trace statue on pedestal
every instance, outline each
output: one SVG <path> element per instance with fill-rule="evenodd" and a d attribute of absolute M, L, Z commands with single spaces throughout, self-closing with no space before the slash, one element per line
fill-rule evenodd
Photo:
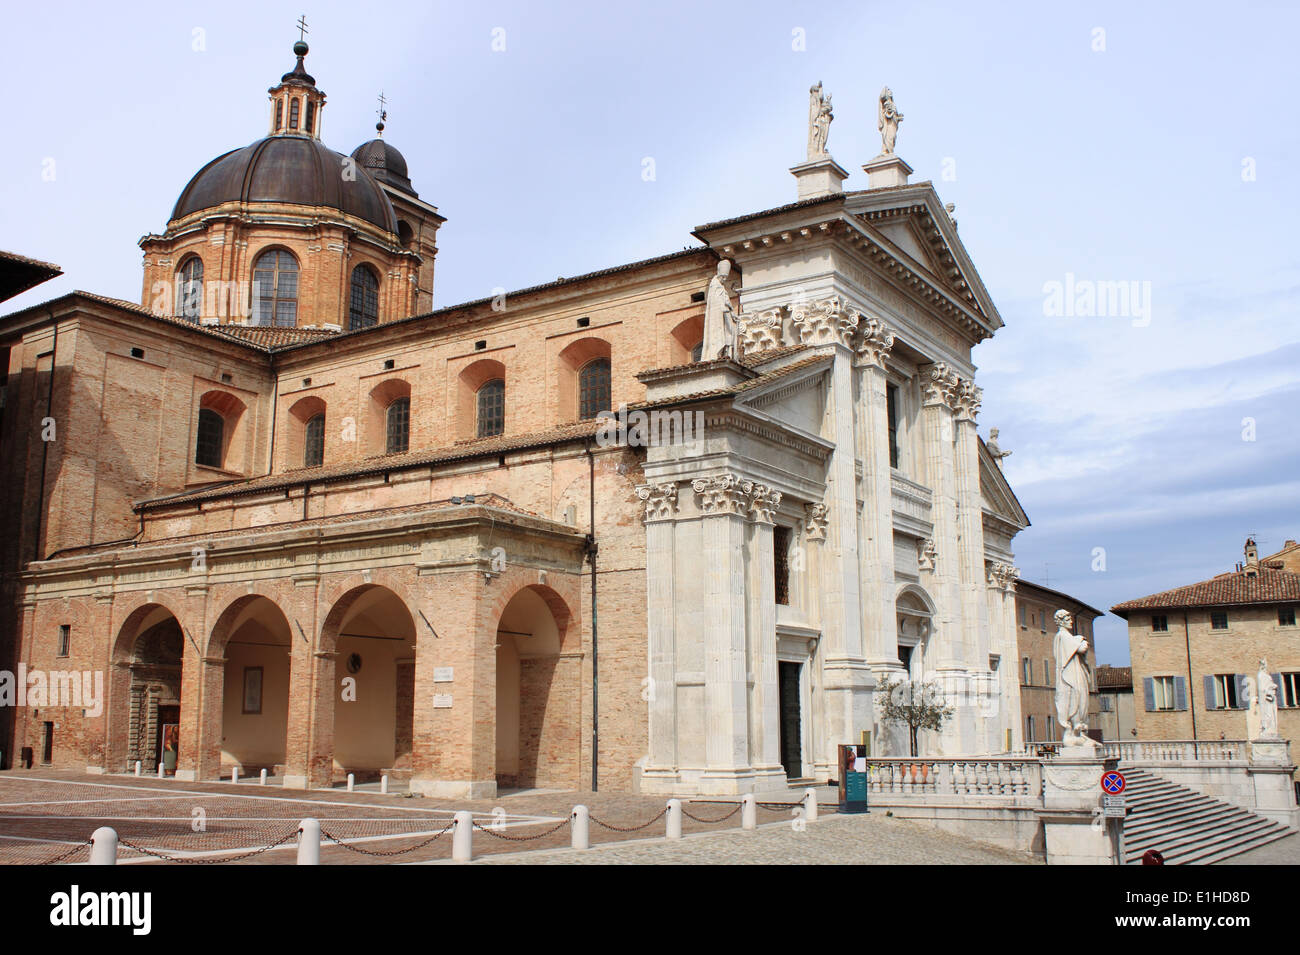
<path fill-rule="evenodd" d="M 898 127 L 904 117 L 896 108 L 891 90 L 886 86 L 880 93 L 878 115 L 878 128 L 882 135 L 882 148 L 881 155 L 894 155 Z"/>
<path fill-rule="evenodd" d="M 1087 662 L 1088 644 L 1083 636 L 1072 633 L 1072 615 L 1062 608 L 1053 615 L 1058 627 L 1053 643 L 1056 669 L 1055 708 L 1063 733 L 1062 741 L 1065 746 L 1096 746 L 1087 736 L 1088 706 L 1092 684 L 1091 672 Z"/>
<path fill-rule="evenodd" d="M 712 361 L 723 357 L 738 360 L 738 343 L 739 325 L 731 303 L 727 280 L 730 274 L 731 262 L 725 258 L 718 263 L 716 275 L 711 278 L 706 293 L 703 342 L 701 349 L 701 361 Z"/>
<path fill-rule="evenodd" d="M 1260 667 L 1256 677 L 1259 723 L 1259 735 L 1261 739 L 1278 739 L 1278 704 L 1277 685 L 1268 670 L 1266 659 L 1262 659 L 1258 662 Z"/>
<path fill-rule="evenodd" d="M 822 84 L 820 81 L 810 88 L 809 123 L 807 158 L 810 161 L 828 156 L 827 143 L 830 123 L 833 119 L 830 94 L 822 96 Z"/>

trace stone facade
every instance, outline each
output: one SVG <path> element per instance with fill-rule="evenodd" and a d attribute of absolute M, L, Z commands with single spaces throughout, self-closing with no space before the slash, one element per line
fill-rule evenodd
<path fill-rule="evenodd" d="M 1098 718 L 1103 741 L 1132 741 L 1137 737 L 1136 717 L 1131 668 L 1100 665 L 1096 671 L 1099 710 Z"/>
<path fill-rule="evenodd" d="M 930 184 L 805 195 L 799 203 L 699 227 L 703 246 L 494 298 L 412 315 L 418 296 L 384 298 L 377 325 L 340 333 L 328 228 L 353 228 L 353 239 L 374 248 L 373 223 L 262 196 L 275 216 L 183 216 L 147 243 L 143 307 L 77 293 L 0 319 L 0 351 L 9 369 L 3 438 L 3 667 L 105 673 L 102 708 L 51 701 L 18 709 L 0 750 L 113 773 L 166 752 L 162 727 L 177 707 L 177 776 L 269 769 L 291 786 L 324 786 L 348 773 L 408 776 L 413 790 L 452 797 L 492 795 L 500 785 L 722 793 L 781 790 L 792 780 L 835 776 L 835 745 L 868 737 L 878 753 L 900 753 L 907 731 L 880 723 L 873 688 L 885 677 L 936 683 L 956 710 L 941 733 L 922 735 L 929 755 L 996 753 L 1023 745 L 1011 539 L 1029 522 L 976 430 L 980 391 L 970 350 L 1003 324 Z M 153 283 L 211 229 L 235 227 L 256 248 L 319 232 L 318 278 L 306 277 L 295 327 L 213 325 L 160 313 L 148 306 Z M 705 286 L 727 258 L 740 345 L 718 360 L 691 360 L 705 335 Z M 428 256 L 399 242 L 382 265 L 421 287 Z M 301 59 L 272 104 L 306 88 Z"/>

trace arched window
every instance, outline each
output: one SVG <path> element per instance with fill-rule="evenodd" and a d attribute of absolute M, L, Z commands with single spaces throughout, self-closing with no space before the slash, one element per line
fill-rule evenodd
<path fill-rule="evenodd" d="M 377 325 L 378 311 L 378 279 L 374 271 L 368 266 L 360 265 L 352 270 L 349 315 L 349 329 L 359 329 Z"/>
<path fill-rule="evenodd" d="M 691 351 L 691 362 L 696 363 L 701 360 L 702 354 L 703 343 L 701 340 Z"/>
<path fill-rule="evenodd" d="M 296 314 L 298 287 L 298 263 L 291 253 L 283 250 L 270 250 L 259 256 L 255 263 L 253 276 L 255 309 L 254 324 L 292 327 L 296 326 Z"/>
<path fill-rule="evenodd" d="M 203 281 L 204 269 L 202 260 L 196 255 L 186 259 L 177 274 L 176 303 L 176 315 L 197 322 L 201 316 L 203 301 Z"/>
<path fill-rule="evenodd" d="M 212 467 L 221 467 L 224 438 L 224 420 L 218 412 L 208 408 L 199 409 L 195 459 L 196 464 Z"/>
<path fill-rule="evenodd" d="M 305 129 L 308 133 L 312 133 L 314 124 L 316 105 L 315 100 L 310 100 L 307 104 L 305 123 Z"/>
<path fill-rule="evenodd" d="M 325 425 L 325 416 L 323 412 L 315 415 L 306 422 L 304 438 L 304 466 L 309 468 L 323 465 Z"/>
<path fill-rule="evenodd" d="M 400 397 L 391 402 L 386 413 L 386 453 L 392 454 L 407 452 L 409 445 L 410 406 L 410 397 Z"/>
<path fill-rule="evenodd" d="M 505 400 L 505 383 L 503 379 L 495 379 L 482 384 L 477 393 L 477 436 L 481 438 L 502 434 L 504 428 Z"/>
<path fill-rule="evenodd" d="M 282 128 L 283 122 L 283 100 L 277 100 L 275 106 L 275 129 L 277 132 Z"/>
<path fill-rule="evenodd" d="M 289 129 L 297 129 L 299 125 L 300 104 L 297 97 L 293 97 L 290 101 L 290 106 Z"/>
<path fill-rule="evenodd" d="M 586 363 L 579 372 L 579 416 L 582 420 L 596 418 L 599 412 L 610 410 L 611 400 L 611 383 L 610 362 L 609 358 L 596 358 Z"/>

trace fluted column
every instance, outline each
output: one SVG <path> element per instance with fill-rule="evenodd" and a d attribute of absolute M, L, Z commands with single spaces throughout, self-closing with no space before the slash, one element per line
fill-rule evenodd
<path fill-rule="evenodd" d="M 756 788 L 765 788 L 762 777 L 769 777 L 769 782 L 776 788 L 783 786 L 785 781 L 779 746 L 779 722 L 780 714 L 776 636 L 775 576 L 773 532 L 775 512 L 783 495 L 762 484 L 752 484 L 749 495 L 749 567 L 747 597 L 749 624 L 749 666 L 752 683 L 750 717 L 751 763 L 758 778 Z"/>
<path fill-rule="evenodd" d="M 811 758 L 814 774 L 819 779 L 834 777 L 837 771 L 838 759 L 837 741 L 829 737 L 826 711 L 824 662 L 826 645 L 820 603 L 812 600 L 813 620 L 822 627 L 823 639 L 818 641 L 811 654 L 811 670 L 809 682 L 811 690 L 810 734 Z M 804 545 L 805 573 L 814 587 L 821 577 L 822 552 L 826 538 L 828 521 L 826 504 L 818 502 L 805 504 L 805 517 L 802 523 L 802 538 Z M 810 587 L 806 592 L 812 595 Z"/>
<path fill-rule="evenodd" d="M 956 703 L 954 715 L 947 723 L 939 738 L 940 756 L 965 754 L 973 752 L 975 713 L 964 693 L 968 671 L 961 623 L 962 603 L 960 580 L 961 560 L 959 546 L 957 486 L 953 458 L 955 441 L 953 413 L 960 381 L 945 363 L 939 362 L 926 368 L 922 416 L 927 480 L 933 493 L 932 516 L 935 555 L 933 577 L 937 609 L 926 657 L 937 662 L 937 677 L 950 701 Z"/>
<path fill-rule="evenodd" d="M 859 578 L 862 587 L 861 620 L 867 660 L 876 676 L 902 672 L 898 657 L 894 604 L 894 567 L 892 481 L 885 361 L 893 345 L 894 335 L 883 323 L 873 317 L 859 323 L 856 345 L 855 375 L 858 384 L 855 411 L 858 440 L 858 455 L 863 463 L 862 495 L 863 505 L 860 513 L 859 554 Z"/>
<path fill-rule="evenodd" d="M 674 586 L 675 558 L 675 520 L 678 508 L 678 487 L 676 483 L 639 485 L 637 493 L 644 506 L 647 582 L 647 653 L 648 681 L 643 694 L 648 705 L 648 760 L 643 775 L 676 779 L 678 767 L 676 695 L 676 642 Z"/>
<path fill-rule="evenodd" d="M 737 477 L 731 473 L 692 481 L 702 515 L 702 553 L 704 572 L 704 601 L 708 609 L 704 631 L 705 683 L 706 768 L 700 783 L 702 793 L 721 794 L 743 791 L 749 786 L 748 696 L 747 679 L 745 580 L 746 496 Z"/>

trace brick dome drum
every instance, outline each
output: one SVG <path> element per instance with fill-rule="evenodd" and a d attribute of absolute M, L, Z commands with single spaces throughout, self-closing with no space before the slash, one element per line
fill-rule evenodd
<path fill-rule="evenodd" d="M 202 168 L 182 191 L 171 216 L 173 220 L 230 202 L 254 203 L 281 203 L 334 208 L 372 224 L 390 233 L 397 233 L 396 216 L 389 200 L 375 180 L 362 168 L 355 169 L 355 178 L 343 176 L 345 157 L 313 138 L 280 135 L 268 137 L 218 157 Z"/>

